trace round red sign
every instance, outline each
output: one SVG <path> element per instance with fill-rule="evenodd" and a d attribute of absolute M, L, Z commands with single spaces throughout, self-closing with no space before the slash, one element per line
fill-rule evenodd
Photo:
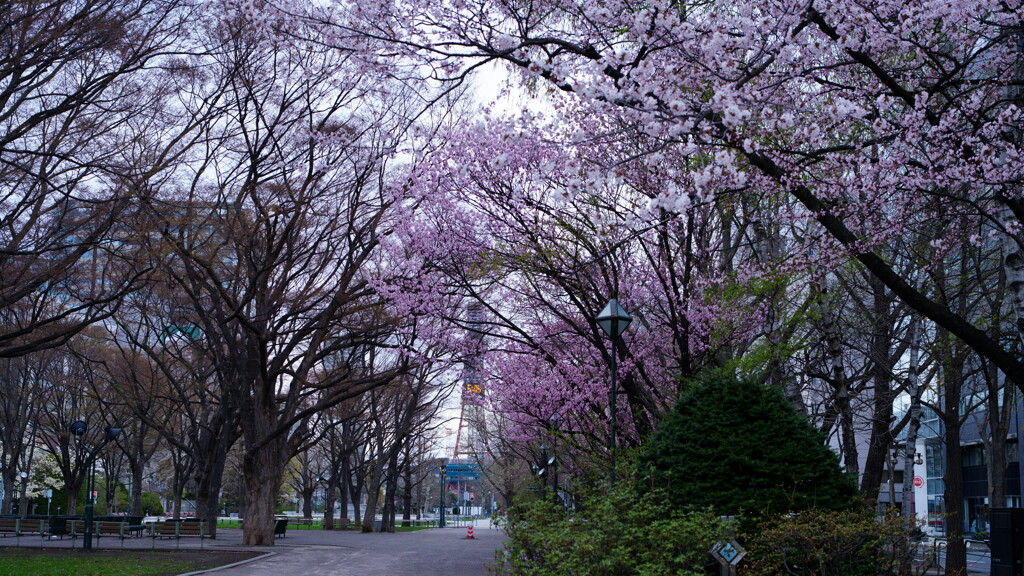
<path fill-rule="evenodd" d="M 913 485 L 916 487 L 921 487 L 924 485 L 924 481 L 923 477 L 915 476 L 913 480 Z"/>

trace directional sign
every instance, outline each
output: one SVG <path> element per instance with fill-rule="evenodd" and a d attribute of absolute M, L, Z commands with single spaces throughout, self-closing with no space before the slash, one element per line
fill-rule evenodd
<path fill-rule="evenodd" d="M 745 555 L 746 551 L 740 544 L 733 539 L 726 541 L 721 541 L 715 544 L 711 550 L 711 553 L 723 566 L 732 567 L 736 566 Z"/>
<path fill-rule="evenodd" d="M 445 475 L 448 480 L 477 480 L 481 475 L 478 464 L 447 464 Z"/>

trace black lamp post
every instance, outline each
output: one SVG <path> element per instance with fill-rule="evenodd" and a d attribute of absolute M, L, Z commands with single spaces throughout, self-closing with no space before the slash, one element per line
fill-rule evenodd
<path fill-rule="evenodd" d="M 617 421 L 616 408 L 617 386 L 617 374 L 616 363 L 618 339 L 632 321 L 631 317 L 613 297 L 595 319 L 600 328 L 608 335 L 611 341 L 611 379 L 610 402 L 611 434 L 611 482 L 614 487 L 615 481 Z"/>
<path fill-rule="evenodd" d="M 548 456 L 548 446 L 546 443 L 542 443 L 540 447 L 541 451 L 541 466 L 538 467 L 537 474 L 540 480 L 541 498 L 546 500 L 547 494 L 547 481 L 550 463 Z"/>
<path fill-rule="evenodd" d="M 557 412 L 548 420 L 552 431 L 552 441 L 551 456 L 547 463 L 552 469 L 553 480 L 552 481 L 552 489 L 554 497 L 559 501 L 564 503 L 561 498 L 559 491 L 560 486 L 559 483 L 558 462 L 556 453 L 557 449 L 557 439 L 560 428 L 561 420 Z"/>
<path fill-rule="evenodd" d="M 891 510 L 895 510 L 896 506 L 895 477 L 895 470 L 898 460 L 898 447 L 894 446 L 889 465 L 889 499 L 890 497 L 889 505 Z"/>
<path fill-rule="evenodd" d="M 22 471 L 19 475 L 21 480 L 20 495 L 16 494 L 19 498 L 18 503 L 19 511 L 19 515 L 23 517 L 27 515 L 27 480 L 28 476 L 27 472 Z"/>
<path fill-rule="evenodd" d="M 326 516 L 326 506 L 331 476 L 330 472 L 323 472 L 318 479 L 321 486 L 322 492 L 321 512 L 323 516 Z M 314 511 L 315 513 L 315 506 Z"/>
<path fill-rule="evenodd" d="M 96 457 L 101 449 L 120 435 L 122 429 L 107 426 L 105 430 L 104 439 L 90 451 L 85 461 L 86 468 L 90 470 L 87 491 L 87 499 L 85 509 L 85 527 L 83 541 L 83 550 L 92 551 L 92 543 L 94 508 L 93 494 L 95 490 L 95 481 L 94 466 Z M 76 420 L 70 426 L 70 432 L 77 437 L 83 436 L 87 430 L 87 424 L 81 420 Z"/>
<path fill-rule="evenodd" d="M 439 509 L 440 513 L 439 526 L 441 528 L 445 528 L 445 487 L 446 465 L 442 463 L 440 467 L 440 477 L 441 481 L 440 486 L 440 500 Z"/>

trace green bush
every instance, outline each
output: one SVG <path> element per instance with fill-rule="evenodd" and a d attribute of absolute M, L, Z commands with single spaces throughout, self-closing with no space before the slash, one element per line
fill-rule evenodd
<path fill-rule="evenodd" d="M 644 485 L 665 489 L 672 508 L 711 507 L 717 514 L 753 517 L 812 508 L 843 509 L 852 506 L 856 495 L 855 483 L 840 469 L 838 458 L 826 445 L 820 433 L 775 389 L 719 371 L 708 373 L 682 393 L 675 409 L 667 415 L 659 429 L 643 447 L 640 457 L 640 471 Z"/>
<path fill-rule="evenodd" d="M 143 492 L 141 495 L 141 505 L 143 513 L 156 516 L 163 515 L 165 512 L 161 501 L 159 495 L 155 493 Z"/>
<path fill-rule="evenodd" d="M 561 506 L 548 500 L 536 502 L 512 512 L 506 530 L 509 536 L 504 549 L 497 553 L 495 566 L 498 576 L 615 576 L 626 575 L 661 576 L 703 576 L 712 560 L 709 554 L 710 547 L 724 535 L 723 523 L 710 512 L 691 511 L 673 514 L 664 506 L 665 495 L 657 492 L 639 494 L 626 486 L 611 492 L 596 492 L 583 497 L 571 515 L 566 515 Z"/>
<path fill-rule="evenodd" d="M 880 520 L 865 510 L 837 511 L 810 510 L 764 519 L 756 530 L 743 538 L 748 554 L 741 571 L 742 576 L 886 576 L 909 573 L 912 554 L 910 535 L 915 529 L 903 519 L 893 515 Z"/>

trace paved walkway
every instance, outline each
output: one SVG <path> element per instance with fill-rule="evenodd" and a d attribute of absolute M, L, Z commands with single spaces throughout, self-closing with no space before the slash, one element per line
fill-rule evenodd
<path fill-rule="evenodd" d="M 466 539 L 466 528 L 432 529 L 391 534 L 363 534 L 355 532 L 335 533 L 320 531 L 290 530 L 287 537 L 279 540 L 272 557 L 248 565 L 216 572 L 218 576 L 327 576 L 484 576 L 488 574 L 487 565 L 494 561 L 495 550 L 501 547 L 504 537 L 501 531 L 477 526 L 473 540 Z"/>
<path fill-rule="evenodd" d="M 477 521 L 472 540 L 466 538 L 467 528 L 430 529 L 389 534 L 296 529 L 289 525 L 286 537 L 277 539 L 274 546 L 256 548 L 242 546 L 240 529 L 218 529 L 218 539 L 201 542 L 204 549 L 247 550 L 272 553 L 265 558 L 239 566 L 215 571 L 217 576 L 485 576 L 497 550 L 505 540 L 504 533 L 485 521 Z M 25 547 L 72 548 L 71 539 L 42 540 L 37 536 L 22 536 L 19 544 Z M 198 538 L 182 538 L 179 543 L 172 540 L 156 540 L 155 549 L 199 549 L 201 544 Z M 155 544 L 150 537 L 124 539 L 124 548 L 152 548 Z M 104 537 L 93 543 L 93 549 L 119 549 L 123 543 L 115 537 Z M 18 545 L 16 537 L 0 538 L 0 546 Z M 82 542 L 79 537 L 73 546 L 80 549 Z"/>

